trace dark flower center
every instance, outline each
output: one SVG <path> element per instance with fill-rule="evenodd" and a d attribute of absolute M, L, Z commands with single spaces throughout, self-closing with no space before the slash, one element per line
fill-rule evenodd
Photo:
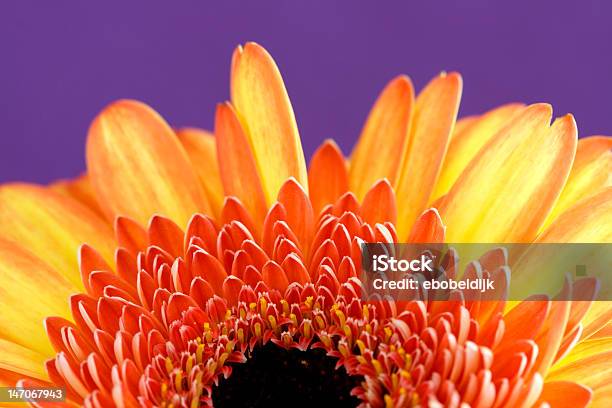
<path fill-rule="evenodd" d="M 351 390 L 362 381 L 362 377 L 349 376 L 343 367 L 336 369 L 336 359 L 326 356 L 326 351 L 319 349 L 310 349 L 304 352 L 294 349 L 286 350 L 269 342 L 265 347 L 257 347 L 245 363 L 232 364 L 232 375 L 227 379 L 220 379 L 219 385 L 213 388 L 212 399 L 215 407 L 270 407 L 285 406 L 298 407 L 315 406 L 356 407 L 360 400 L 350 395 Z"/>

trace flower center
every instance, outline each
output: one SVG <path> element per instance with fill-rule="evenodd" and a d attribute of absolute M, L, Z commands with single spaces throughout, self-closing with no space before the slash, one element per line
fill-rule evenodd
<path fill-rule="evenodd" d="M 335 369 L 337 359 L 327 356 L 323 349 L 311 349 L 304 351 L 293 349 L 287 350 L 271 343 L 256 348 L 245 363 L 231 363 L 232 373 L 228 379 L 221 379 L 219 385 L 213 388 L 212 399 L 215 407 L 231 407 L 235 406 L 252 407 L 286 406 L 291 405 L 303 406 L 317 404 L 324 406 L 353 407 L 359 405 L 359 400 L 350 394 L 351 390 L 362 381 L 363 377 L 349 376 L 343 367 Z"/>

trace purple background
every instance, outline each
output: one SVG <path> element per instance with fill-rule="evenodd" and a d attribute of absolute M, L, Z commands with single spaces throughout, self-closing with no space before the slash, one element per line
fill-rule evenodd
<path fill-rule="evenodd" d="M 228 98 L 228 75 L 231 52 L 237 44 L 250 40 L 258 41 L 273 54 L 282 72 L 294 106 L 307 156 L 325 138 L 334 137 L 346 153 L 350 152 L 373 100 L 388 80 L 400 72 L 410 75 L 418 89 L 441 70 L 458 70 L 464 75 L 464 89 L 461 115 L 478 113 L 500 104 L 513 101 L 553 103 L 555 114 L 575 113 L 581 135 L 600 133 L 612 134 L 611 112 L 612 78 L 612 7 L 610 2 L 566 1 L 436 1 L 375 2 L 357 7 L 354 2 L 312 1 L 252 1 L 237 5 L 189 1 L 166 2 L 167 6 L 155 5 L 150 1 L 126 1 L 97 4 L 81 1 L 0 1 L 0 182 L 14 180 L 43 182 L 74 176 L 84 169 L 84 141 L 89 122 L 104 105 L 117 98 L 137 98 L 150 104 L 175 126 L 193 125 L 212 128 L 215 103 Z"/>

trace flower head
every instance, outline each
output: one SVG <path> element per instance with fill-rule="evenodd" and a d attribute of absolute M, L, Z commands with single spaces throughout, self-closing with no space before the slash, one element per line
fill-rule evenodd
<path fill-rule="evenodd" d="M 365 299 L 359 273 L 362 242 L 607 242 L 612 239 L 611 138 L 593 137 L 577 141 L 577 129 L 571 114 L 551 122 L 551 106 L 508 104 L 480 116 L 456 120 L 462 85 L 457 73 L 440 74 L 416 96 L 408 77 L 392 79 L 376 101 L 348 163 L 333 141 L 326 141 L 315 153 L 307 170 L 295 119 L 280 73 L 267 51 L 252 42 L 234 53 L 231 68 L 231 101 L 217 106 L 214 135 L 195 129 L 172 130 L 150 107 L 135 101 L 117 101 L 103 110 L 90 127 L 87 145 L 87 175 L 47 187 L 17 184 L 0 187 L 0 352 L 0 382 L 6 384 L 66 386 L 69 403 L 95 407 L 235 405 L 247 401 L 273 406 L 288 395 L 313 404 L 334 397 L 338 403 L 371 406 L 441 406 L 458 407 L 581 406 L 609 401 L 611 308 L 604 302 L 554 301 L 544 296 L 524 302 L 454 300 L 441 302 Z M 489 274 L 508 274 L 507 255 L 501 250 L 484 254 L 474 265 Z M 567 283 L 563 290 L 568 299 L 574 291 L 595 293 L 595 282 L 588 279 Z"/>

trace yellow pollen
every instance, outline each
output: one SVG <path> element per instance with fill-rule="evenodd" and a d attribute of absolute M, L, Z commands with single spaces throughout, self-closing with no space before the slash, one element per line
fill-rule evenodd
<path fill-rule="evenodd" d="M 218 360 L 218 364 L 219 366 L 223 366 L 229 355 L 226 351 L 225 353 L 222 353 Z"/>
<path fill-rule="evenodd" d="M 261 297 L 260 300 L 260 313 L 264 315 L 267 308 L 267 302 L 265 298 Z"/>
<path fill-rule="evenodd" d="M 350 355 L 350 353 L 347 347 L 344 343 L 342 343 L 338 345 L 338 349 L 343 357 L 348 358 Z"/>
<path fill-rule="evenodd" d="M 181 391 L 182 389 L 182 377 L 183 379 L 182 372 L 180 371 L 176 374 L 175 379 L 175 390 L 177 391 Z"/>
<path fill-rule="evenodd" d="M 381 364 L 378 360 L 374 359 L 371 362 L 372 365 L 377 373 L 377 374 L 381 374 L 383 371 L 382 365 Z"/>
<path fill-rule="evenodd" d="M 368 305 L 363 305 L 362 308 L 363 317 L 365 320 L 369 320 L 369 310 L 367 306 Z"/>
<path fill-rule="evenodd" d="M 392 386 L 394 390 L 398 388 L 399 382 L 399 378 L 396 372 L 391 375 Z"/>
<path fill-rule="evenodd" d="M 348 325 L 344 325 L 343 328 L 343 332 L 344 330 L 345 336 L 349 339 L 353 338 L 352 337 L 352 332 L 349 326 Z"/>
<path fill-rule="evenodd" d="M 360 354 L 364 354 L 366 350 L 366 346 L 364 342 L 360 339 L 359 339 L 355 342 L 359 348 L 360 352 Z"/>
<path fill-rule="evenodd" d="M 305 301 L 305 305 L 308 306 L 309 309 L 312 309 L 313 302 L 313 298 L 312 296 L 308 296 Z"/>
<path fill-rule="evenodd" d="M 409 369 L 412 364 L 412 357 L 411 355 L 407 355 L 404 357 L 405 363 L 406 370 L 407 369 Z"/>
<path fill-rule="evenodd" d="M 189 373 L 190 373 L 193 367 L 194 359 L 192 355 L 190 356 L 189 356 L 186 362 L 186 372 Z"/>
<path fill-rule="evenodd" d="M 165 382 L 163 382 L 161 386 L 161 397 L 165 399 L 167 395 L 168 387 L 167 383 Z"/>
<path fill-rule="evenodd" d="M 276 330 L 277 326 L 277 322 L 275 317 L 273 315 L 269 315 L 268 318 L 268 322 L 269 320 L 272 329 L 275 330 Z"/>
<path fill-rule="evenodd" d="M 201 364 L 202 362 L 202 358 L 204 349 L 204 345 L 203 344 L 199 344 L 196 350 L 196 360 L 198 364 Z"/>
<path fill-rule="evenodd" d="M 290 319 L 295 326 L 297 326 L 298 325 L 297 316 L 293 313 L 292 312 L 289 316 Z"/>
<path fill-rule="evenodd" d="M 226 351 L 227 353 L 231 353 L 233 351 L 235 344 L 235 342 L 233 341 L 228 341 L 228 343 L 226 345 Z"/>
<path fill-rule="evenodd" d="M 344 326 L 346 322 L 346 317 L 344 313 L 340 310 L 336 310 L 336 316 L 339 318 L 340 322 L 339 326 Z"/>
<path fill-rule="evenodd" d="M 289 309 L 289 305 L 287 301 L 283 299 L 279 302 L 281 302 L 283 313 L 285 316 L 289 314 L 290 310 Z"/>
<path fill-rule="evenodd" d="M 240 327 L 237 331 L 237 336 L 240 343 L 244 343 L 244 330 L 241 328 Z"/>
<path fill-rule="evenodd" d="M 325 334 L 320 336 L 321 340 L 326 347 L 330 347 L 332 342 L 331 343 L 331 338 L 327 335 Z"/>
<path fill-rule="evenodd" d="M 286 332 L 283 336 L 283 340 L 286 345 L 290 345 L 291 344 L 293 340 L 291 336 L 287 333 Z"/>
<path fill-rule="evenodd" d="M 243 308 L 241 308 L 239 312 L 240 317 L 241 319 L 245 319 L 246 317 L 246 310 Z"/>
<path fill-rule="evenodd" d="M 365 329 L 367 333 L 371 334 L 372 332 L 372 328 L 371 324 L 367 323 L 369 324 L 366 324 Z"/>
<path fill-rule="evenodd" d="M 257 304 L 255 302 L 251 302 L 249 305 L 249 309 L 253 312 L 256 310 Z"/>
<path fill-rule="evenodd" d="M 214 374 L 214 371 L 215 373 L 217 367 L 217 363 L 211 359 L 208 361 L 207 368 L 210 374 Z"/>
<path fill-rule="evenodd" d="M 384 398 L 385 402 L 385 407 L 388 408 L 393 408 L 394 406 L 392 397 L 388 394 L 385 394 Z"/>
<path fill-rule="evenodd" d="M 171 358 L 170 357 L 166 357 L 165 362 L 165 367 L 168 373 L 172 372 L 173 368 L 174 369 Z"/>
<path fill-rule="evenodd" d="M 319 329 L 323 329 L 325 327 L 325 323 L 322 317 L 318 315 L 318 316 L 315 317 L 315 322 L 316 322 Z"/>
<path fill-rule="evenodd" d="M 227 319 L 231 318 L 232 315 L 231 310 L 228 309 L 225 314 L 225 320 L 229 320 Z"/>
<path fill-rule="evenodd" d="M 262 335 L 261 324 L 258 322 L 256 322 L 254 326 L 256 336 L 259 337 L 263 336 Z"/>
<path fill-rule="evenodd" d="M 306 338 L 310 338 L 311 336 L 311 325 L 309 321 L 305 320 L 304 323 L 304 335 Z"/>
<path fill-rule="evenodd" d="M 393 332 L 389 327 L 385 327 L 384 329 L 385 337 L 385 341 L 388 342 L 393 333 Z"/>

